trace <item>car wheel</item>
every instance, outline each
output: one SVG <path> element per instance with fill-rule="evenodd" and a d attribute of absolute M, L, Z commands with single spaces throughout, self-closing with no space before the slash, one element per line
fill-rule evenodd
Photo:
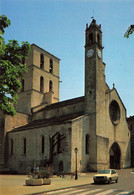
<path fill-rule="evenodd" d="M 109 178 L 108 183 L 109 184 L 111 184 L 111 178 Z"/>
<path fill-rule="evenodd" d="M 116 183 L 118 183 L 118 177 L 116 180 Z"/>

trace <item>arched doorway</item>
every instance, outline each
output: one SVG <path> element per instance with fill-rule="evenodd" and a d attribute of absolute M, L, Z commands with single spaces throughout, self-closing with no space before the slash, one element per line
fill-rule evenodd
<path fill-rule="evenodd" d="M 117 142 L 114 142 L 111 147 L 109 151 L 110 159 L 110 168 L 113 169 L 120 169 L 120 163 L 121 151 L 119 146 Z"/>

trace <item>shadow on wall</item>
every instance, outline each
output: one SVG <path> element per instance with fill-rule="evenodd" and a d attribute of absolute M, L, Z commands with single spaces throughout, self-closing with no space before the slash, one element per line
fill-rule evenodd
<path fill-rule="evenodd" d="M 123 168 L 130 168 L 131 166 L 131 144 L 130 140 L 129 140 L 126 152 L 125 159 L 125 167 Z"/>
<path fill-rule="evenodd" d="M 85 172 L 96 172 L 97 170 L 97 166 L 96 164 L 96 168 L 91 166 L 89 162 L 88 162 L 86 166 L 86 168 Z"/>

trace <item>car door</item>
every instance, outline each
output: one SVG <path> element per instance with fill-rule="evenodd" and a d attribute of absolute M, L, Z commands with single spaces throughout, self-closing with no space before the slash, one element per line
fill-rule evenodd
<path fill-rule="evenodd" d="M 112 181 L 114 181 L 118 178 L 117 177 L 115 170 L 111 170 L 111 175 Z"/>

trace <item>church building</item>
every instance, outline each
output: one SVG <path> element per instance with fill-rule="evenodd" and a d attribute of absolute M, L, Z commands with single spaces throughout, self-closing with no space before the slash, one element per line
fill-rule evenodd
<path fill-rule="evenodd" d="M 86 24 L 85 39 L 85 92 L 84 96 L 59 102 L 59 65 L 60 59 L 34 44 L 30 46 L 32 48 L 26 63 L 29 69 L 28 73 L 26 73 L 23 82 L 23 87 L 19 94 L 19 99 L 16 108 L 18 114 L 13 119 L 9 116 L 3 118 L 1 113 L 0 123 L 1 133 L 3 137 L 0 141 L 2 146 L 0 151 L 1 153 L 0 164 L 19 173 L 27 173 L 35 165 L 41 165 L 48 160 L 53 166 L 53 172 L 62 171 L 69 173 L 74 172 L 76 168 L 76 160 L 78 172 L 96 171 L 100 169 L 104 169 L 113 168 L 117 169 L 130 167 L 131 156 L 130 145 L 130 133 L 126 119 L 126 109 L 114 85 L 112 89 L 110 89 L 105 80 L 105 69 L 106 65 L 103 61 L 103 55 L 102 36 L 101 25 L 97 25 L 95 20 L 93 19 L 90 25 Z"/>

